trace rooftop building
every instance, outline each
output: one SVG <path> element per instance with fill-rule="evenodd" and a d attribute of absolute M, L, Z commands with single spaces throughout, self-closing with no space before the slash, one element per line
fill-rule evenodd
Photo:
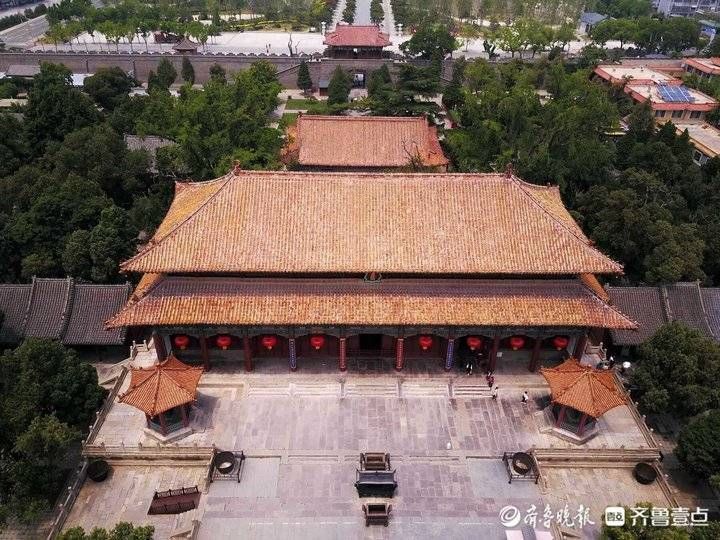
<path fill-rule="evenodd" d="M 684 122 L 675 123 L 678 134 L 687 131 L 691 142 L 695 148 L 693 155 L 694 162 L 702 167 L 708 160 L 720 155 L 720 130 L 706 123 Z"/>
<path fill-rule="evenodd" d="M 285 161 L 296 164 L 304 169 L 323 170 L 383 170 L 397 168 L 413 169 L 428 168 L 437 171 L 445 171 L 449 162 L 443 153 L 435 127 L 429 125 L 426 119 L 421 117 L 349 117 L 300 115 L 296 124 L 288 128 L 288 142 L 284 154 Z M 327 141 L 342 141 L 335 146 Z"/>
<path fill-rule="evenodd" d="M 328 56 L 335 58 L 378 58 L 382 56 L 382 48 L 392 45 L 388 34 L 381 32 L 378 26 L 372 25 L 365 26 L 338 24 L 335 30 L 326 34 L 323 44 L 328 47 Z"/>

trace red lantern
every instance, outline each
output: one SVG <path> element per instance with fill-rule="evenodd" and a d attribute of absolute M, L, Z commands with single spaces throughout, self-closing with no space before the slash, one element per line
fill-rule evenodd
<path fill-rule="evenodd" d="M 232 340 L 231 336 L 223 334 L 224 335 L 221 335 L 217 336 L 216 341 L 217 346 L 219 347 L 223 350 L 227 350 L 230 346 L 232 344 Z"/>
<path fill-rule="evenodd" d="M 553 346 L 559 351 L 564 349 L 568 346 L 569 342 L 569 338 L 566 336 L 555 336 L 553 339 Z"/>
<path fill-rule="evenodd" d="M 190 340 L 189 336 L 185 335 L 176 335 L 173 340 L 175 345 L 176 346 L 182 350 L 186 349 L 190 342 Z"/>
<path fill-rule="evenodd" d="M 268 350 L 272 350 L 273 347 L 277 344 L 277 340 L 276 336 L 272 335 L 266 335 L 262 337 L 261 342 L 264 347 Z"/>
<path fill-rule="evenodd" d="M 420 335 L 418 339 L 419 344 L 423 351 L 425 351 L 429 349 L 432 345 L 433 344 L 433 340 L 432 336 L 428 335 Z"/>
<path fill-rule="evenodd" d="M 326 338 L 322 335 L 312 335 L 310 338 L 310 343 L 312 347 L 316 350 L 318 350 L 322 348 L 324 344 Z"/>
<path fill-rule="evenodd" d="M 481 347 L 482 343 L 482 339 L 480 337 L 476 336 L 469 336 L 466 338 L 466 342 L 471 351 L 473 351 Z"/>
<path fill-rule="evenodd" d="M 525 343 L 525 338 L 522 336 L 512 336 L 509 341 L 511 349 L 516 351 L 517 350 L 523 347 Z"/>

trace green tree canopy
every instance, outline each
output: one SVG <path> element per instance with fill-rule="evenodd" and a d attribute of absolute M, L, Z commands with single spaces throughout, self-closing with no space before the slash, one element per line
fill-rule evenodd
<path fill-rule="evenodd" d="M 720 474 L 720 439 L 718 435 L 720 428 L 720 410 L 710 410 L 692 421 L 683 428 L 678 439 L 676 454 L 680 462 L 687 471 L 698 478 L 707 479 Z"/>
<path fill-rule="evenodd" d="M 183 56 L 181 71 L 182 80 L 192 85 L 195 81 L 195 74 L 193 66 L 191 62 L 187 56 Z"/>
<path fill-rule="evenodd" d="M 297 86 L 306 92 L 310 91 L 312 88 L 312 81 L 309 69 L 307 63 L 304 61 L 302 61 L 299 67 L 298 75 L 297 80 Z"/>
<path fill-rule="evenodd" d="M 120 522 L 111 530 L 97 528 L 93 529 L 90 533 L 86 533 L 82 527 L 76 527 L 68 529 L 58 536 L 58 540 L 153 540 L 154 536 L 154 527 L 149 525 L 143 526 L 135 526 L 126 522 Z"/>
<path fill-rule="evenodd" d="M 93 99 L 100 106 L 111 110 L 123 103 L 128 99 L 128 94 L 132 88 L 136 85 L 136 81 L 125 73 L 121 68 L 115 66 L 99 68 L 95 74 L 85 79 L 84 84 L 84 89 Z"/>
<path fill-rule="evenodd" d="M 434 59 L 443 59 L 449 54 L 458 48 L 458 44 L 446 25 L 440 24 L 423 23 L 409 40 L 400 45 L 401 50 L 408 55 L 429 60 Z"/>
<path fill-rule="evenodd" d="M 349 93 L 352 87 L 352 83 L 348 74 L 341 66 L 337 66 L 334 71 L 328 86 L 328 98 L 327 103 L 330 105 L 348 103 Z"/>

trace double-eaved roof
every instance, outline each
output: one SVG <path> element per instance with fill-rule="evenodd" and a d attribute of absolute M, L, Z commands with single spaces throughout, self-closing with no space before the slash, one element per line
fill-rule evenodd
<path fill-rule="evenodd" d="M 424 117 L 349 117 L 300 115 L 295 126 L 288 127 L 288 144 L 286 148 L 286 158 L 306 167 L 331 168 L 394 168 L 416 166 L 445 168 L 449 162 L 443 152 L 438 139 L 437 129 L 429 124 Z"/>
<path fill-rule="evenodd" d="M 31 284 L 0 284 L 0 313 L 2 313 L 2 324 L 0 328 L 0 344 L 16 344 L 26 337 L 35 337 L 57 339 L 70 346 L 91 345 L 118 345 L 124 343 L 126 331 L 121 328 L 108 331 L 104 326 L 104 322 L 124 305 L 130 295 L 130 285 L 79 284 L 70 279 L 35 278 Z"/>
<path fill-rule="evenodd" d="M 620 274 L 622 267 L 597 250 L 581 231 L 563 205 L 558 188 L 528 184 L 509 174 L 395 174 L 235 171 L 214 181 L 178 184 L 174 200 L 164 220 L 146 248 L 121 266 L 124 271 L 159 273 L 351 273 L 380 272 L 425 275 L 537 275 Z"/>

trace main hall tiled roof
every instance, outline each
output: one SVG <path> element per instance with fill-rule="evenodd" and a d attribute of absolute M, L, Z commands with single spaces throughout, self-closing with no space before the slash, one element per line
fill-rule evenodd
<path fill-rule="evenodd" d="M 349 117 L 301 115 L 296 124 L 288 129 L 289 142 L 286 148 L 286 160 L 296 160 L 300 165 L 319 167 L 389 167 L 408 167 L 412 160 L 417 160 L 425 167 L 447 166 L 448 162 L 439 144 L 436 127 L 429 125 L 426 119 L 421 117 Z"/>
<path fill-rule="evenodd" d="M 399 174 L 238 171 L 208 182 L 178 184 L 174 200 L 163 223 L 144 250 L 121 266 L 124 271 L 159 273 L 353 273 L 378 272 L 414 274 L 574 275 L 583 273 L 613 274 L 622 272 L 621 266 L 601 253 L 586 238 L 563 205 L 557 187 L 534 186 L 507 174 Z"/>
<path fill-rule="evenodd" d="M 130 285 L 77 284 L 71 279 L 35 278 L 31 284 L 0 284 L 0 312 L 4 315 L 0 329 L 0 343 L 9 344 L 16 344 L 26 337 L 35 337 L 57 339 L 68 345 L 118 345 L 124 343 L 126 332 L 124 328 L 105 330 L 104 323 L 108 317 L 117 312 L 127 301 L 130 293 Z"/>
<path fill-rule="evenodd" d="M 578 279 L 548 280 L 404 279 L 385 279 L 379 282 L 365 282 L 360 279 L 303 279 L 191 277 L 161 277 L 138 300 L 134 300 L 107 324 L 111 327 L 123 326 L 224 325 L 338 325 L 545 326 L 594 327 L 632 329 L 636 324 L 599 298 Z"/>

